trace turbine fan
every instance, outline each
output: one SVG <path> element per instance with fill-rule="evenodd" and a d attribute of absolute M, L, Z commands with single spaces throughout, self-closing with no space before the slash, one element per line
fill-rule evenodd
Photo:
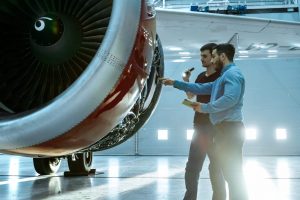
<path fill-rule="evenodd" d="M 11 110 L 16 113 L 22 112 L 41 107 L 56 97 L 69 87 L 83 72 L 97 52 L 107 29 L 109 22 L 112 9 L 112 0 L 17 0 L 1 0 L 0 7 L 0 23 L 1 27 L 0 40 L 0 76 L 1 80 L 0 89 L 0 101 Z"/>

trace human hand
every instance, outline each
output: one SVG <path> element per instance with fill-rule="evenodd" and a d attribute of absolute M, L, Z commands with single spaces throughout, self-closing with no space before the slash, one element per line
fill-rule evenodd
<path fill-rule="evenodd" d="M 182 75 L 182 77 L 185 82 L 189 82 L 189 79 L 191 75 L 191 72 L 196 68 L 193 67 L 185 71 Z"/>
<path fill-rule="evenodd" d="M 188 82 L 189 82 L 190 76 L 191 76 L 191 72 L 189 71 L 187 71 L 183 73 L 182 76 L 183 81 Z"/>
<path fill-rule="evenodd" d="M 166 86 L 170 85 L 171 87 L 174 83 L 174 80 L 167 78 L 159 78 L 160 82 L 161 80 L 163 85 L 164 84 Z"/>
<path fill-rule="evenodd" d="M 193 102 L 192 107 L 195 112 L 200 112 L 201 114 L 202 110 L 201 107 L 201 103 L 197 102 Z"/>

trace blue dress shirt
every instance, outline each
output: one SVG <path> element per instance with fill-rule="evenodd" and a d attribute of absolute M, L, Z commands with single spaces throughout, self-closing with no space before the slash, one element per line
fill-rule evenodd
<path fill-rule="evenodd" d="M 233 62 L 222 69 L 221 75 L 218 79 L 213 82 L 207 83 L 190 83 L 179 81 L 174 81 L 174 87 L 185 91 L 191 92 L 195 94 L 211 94 L 210 102 L 206 104 L 202 104 L 201 108 L 203 113 L 209 113 L 210 119 L 213 124 L 217 124 L 226 121 L 242 121 L 242 114 L 243 98 L 245 87 L 245 79 L 240 70 Z"/>

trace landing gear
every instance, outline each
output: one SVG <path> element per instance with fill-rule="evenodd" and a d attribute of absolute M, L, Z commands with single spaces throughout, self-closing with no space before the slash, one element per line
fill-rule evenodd
<path fill-rule="evenodd" d="M 91 169 L 93 158 L 93 152 L 91 151 L 86 151 L 88 152 L 78 153 L 67 156 L 68 165 L 69 167 L 69 171 L 65 172 L 64 173 L 65 176 L 81 176 L 94 175 L 96 171 L 95 169 Z M 33 162 L 36 172 L 40 174 L 41 175 L 48 175 L 53 174 L 57 172 L 61 164 L 61 158 L 55 157 L 52 157 L 48 158 L 33 158 Z"/>
<path fill-rule="evenodd" d="M 85 176 L 93 174 L 95 174 L 95 169 L 91 169 L 91 167 L 93 159 L 93 152 L 91 151 L 81 153 L 73 154 L 67 157 L 69 169 L 70 171 L 64 173 L 65 176 Z"/>
<path fill-rule="evenodd" d="M 34 167 L 37 173 L 39 173 L 41 175 L 47 175 L 52 174 L 57 172 L 59 168 L 61 163 L 61 159 L 59 158 L 54 157 L 50 158 L 33 158 L 33 161 Z"/>

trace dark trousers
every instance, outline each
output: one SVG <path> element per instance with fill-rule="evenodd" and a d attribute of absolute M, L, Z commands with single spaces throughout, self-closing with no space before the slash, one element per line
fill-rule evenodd
<path fill-rule="evenodd" d="M 213 200 L 226 200 L 226 194 L 225 181 L 219 167 L 215 162 L 217 159 L 212 157 L 216 157 L 214 149 L 212 145 L 212 141 L 214 129 L 210 123 L 206 125 L 202 125 L 199 127 L 194 127 L 195 132 L 190 146 L 189 155 L 185 171 L 185 178 L 186 192 L 183 200 L 197 200 L 198 183 L 200 172 L 201 172 L 206 155 L 208 155 L 210 162 L 209 167 L 209 171 L 213 192 Z"/>
<path fill-rule="evenodd" d="M 218 163 L 220 166 L 224 177 L 228 185 L 229 193 L 229 200 L 247 200 L 247 194 L 243 172 L 242 149 L 244 141 L 244 126 L 242 122 L 223 122 L 220 124 L 216 125 L 216 129 L 217 129 L 214 142 Z"/>

